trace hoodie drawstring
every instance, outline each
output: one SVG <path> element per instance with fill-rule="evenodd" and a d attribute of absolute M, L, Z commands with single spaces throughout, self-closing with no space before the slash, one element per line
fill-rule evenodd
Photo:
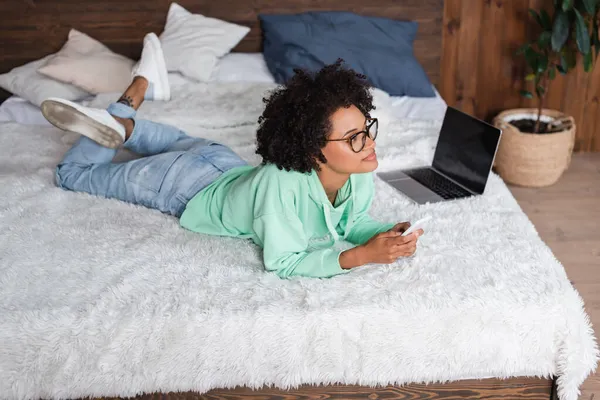
<path fill-rule="evenodd" d="M 339 239 L 339 235 L 335 229 L 336 228 L 332 226 L 329 207 L 326 203 L 322 203 L 324 215 L 325 217 L 326 225 L 330 234 L 331 234 L 335 243 Z"/>

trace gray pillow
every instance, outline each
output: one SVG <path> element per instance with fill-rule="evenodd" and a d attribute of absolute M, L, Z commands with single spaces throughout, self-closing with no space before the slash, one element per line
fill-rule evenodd
<path fill-rule="evenodd" d="M 417 23 L 410 21 L 398 21 L 385 18 L 362 16 L 349 12 L 327 11 L 295 14 L 259 15 L 264 35 L 264 54 L 268 67 L 278 83 L 286 83 L 294 74 L 294 69 L 298 68 L 310 71 L 315 71 L 342 58 L 347 66 L 365 75 L 372 85 L 381 89 L 394 96 L 434 97 L 435 93 L 425 71 L 413 55 L 413 42 L 417 32 Z"/>
<path fill-rule="evenodd" d="M 61 82 L 45 76 L 37 72 L 38 68 L 44 66 L 48 60 L 55 55 L 51 54 L 43 58 L 12 69 L 10 72 L 0 75 L 0 87 L 20 97 L 25 99 L 39 107 L 43 101 L 49 97 L 57 97 L 68 100 L 79 100 L 88 96 L 89 93 L 73 85 Z"/>

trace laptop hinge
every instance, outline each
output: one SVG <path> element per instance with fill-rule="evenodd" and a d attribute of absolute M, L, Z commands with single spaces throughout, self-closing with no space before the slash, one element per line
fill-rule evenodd
<path fill-rule="evenodd" d="M 438 170 L 432 165 L 430 168 L 435 172 L 440 175 L 452 182 L 458 186 L 475 195 L 477 195 L 478 194 L 461 184 L 456 181 Z"/>

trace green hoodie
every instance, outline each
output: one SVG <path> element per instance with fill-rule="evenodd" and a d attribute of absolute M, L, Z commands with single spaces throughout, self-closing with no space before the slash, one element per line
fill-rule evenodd
<path fill-rule="evenodd" d="M 329 277 L 350 271 L 340 267 L 339 256 L 342 251 L 332 247 L 337 240 L 342 239 L 355 244 L 363 244 L 376 234 L 391 229 L 395 224 L 385 224 L 374 221 L 368 215 L 374 192 L 372 173 L 354 174 L 338 192 L 334 206 L 329 200 L 315 170 L 308 174 L 278 169 L 273 163 L 256 167 L 246 166 L 229 170 L 191 199 L 180 219 L 181 226 L 195 232 L 207 234 L 249 238 L 263 248 L 263 257 L 266 270 L 275 272 L 282 278 L 297 275 L 311 277 Z"/>

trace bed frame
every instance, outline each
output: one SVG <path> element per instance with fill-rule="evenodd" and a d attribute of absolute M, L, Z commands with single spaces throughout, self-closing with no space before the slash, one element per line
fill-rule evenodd
<path fill-rule="evenodd" d="M 282 390 L 274 388 L 265 388 L 258 390 L 253 390 L 243 387 L 238 387 L 234 389 L 217 389 L 201 394 L 194 392 L 177 392 L 145 394 L 134 398 L 141 400 L 288 400 L 325 399 L 337 399 L 341 400 L 360 399 L 445 400 L 483 399 L 490 400 L 517 400 L 521 399 L 534 400 L 557 400 L 556 389 L 553 381 L 549 380 L 533 378 L 512 378 L 505 380 L 494 379 L 474 380 L 464 380 L 441 384 L 411 384 L 403 386 L 387 386 L 379 388 L 371 388 L 363 386 L 347 385 L 339 385 L 317 386 L 305 385 L 293 390 Z M 121 400 L 116 397 L 104 397 L 100 400 Z"/>
<path fill-rule="evenodd" d="M 0 1 L 1 24 L 0 41 L 3 45 L 3 53 L 0 62 L 0 73 L 59 50 L 64 43 L 70 28 L 75 28 L 101 41 L 114 51 L 135 59 L 140 58 L 142 37 L 150 30 L 160 34 L 164 25 L 170 0 L 27 0 Z M 313 10 L 346 10 L 365 15 L 380 16 L 401 20 L 413 20 L 419 23 L 418 34 L 414 44 L 415 54 L 434 84 L 439 84 L 442 47 L 443 11 L 443 0 L 212 0 L 176 0 L 190 11 L 251 27 L 250 32 L 234 50 L 240 52 L 257 52 L 261 50 L 262 37 L 257 14 L 262 13 L 286 13 Z M 137 397 L 147 399 L 292 399 L 323 398 L 346 399 L 515 399 L 547 400 L 556 398 L 555 380 L 539 378 L 518 377 L 504 380 L 497 379 L 467 380 L 426 385 L 416 384 L 375 388 L 349 385 L 305 386 L 292 390 L 269 388 L 254 390 L 243 387 L 232 389 L 215 389 L 203 394 L 189 392 L 148 394 Z M 1 92 L 0 103 L 11 94 Z"/>

